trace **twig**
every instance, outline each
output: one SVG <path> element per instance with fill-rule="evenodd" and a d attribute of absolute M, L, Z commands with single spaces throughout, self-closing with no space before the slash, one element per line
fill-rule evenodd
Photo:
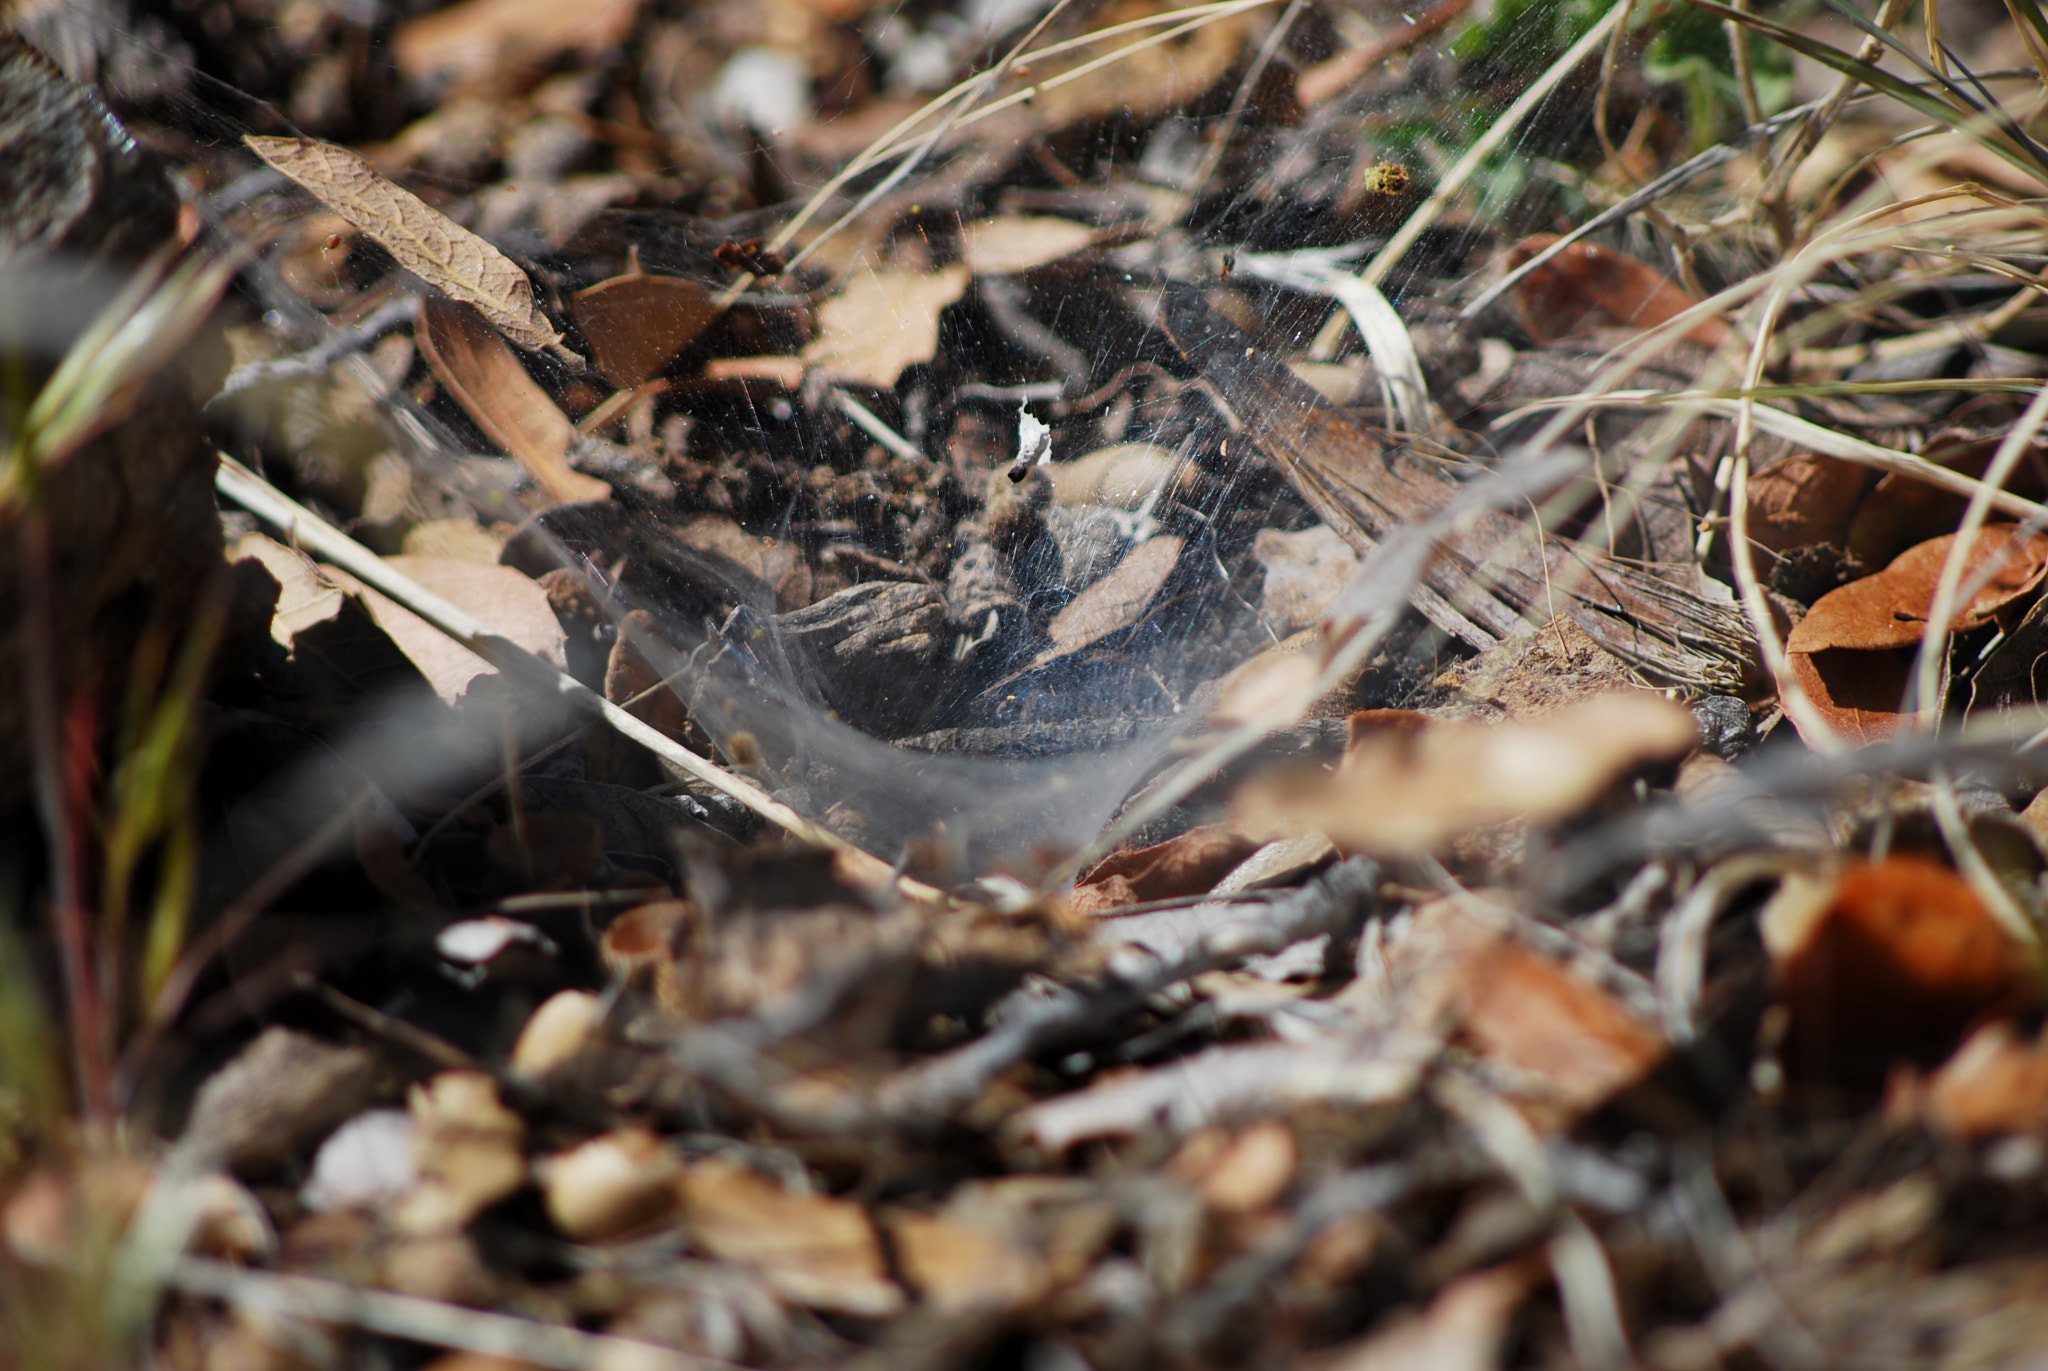
<path fill-rule="evenodd" d="M 475 1058 L 441 1038 L 356 1000 L 306 972 L 298 972 L 291 978 L 293 988 L 316 999 L 338 1016 L 369 1034 L 403 1048 L 442 1070 L 478 1070 L 481 1066 Z"/>
<path fill-rule="evenodd" d="M 882 1109 L 897 1117 L 944 1116 L 977 1097 L 988 1081 L 1020 1060 L 1068 1042 L 1132 1010 L 1164 988 L 1211 970 L 1238 964 L 1248 957 L 1279 952 L 1298 942 L 1321 935 L 1340 936 L 1365 918 L 1376 898 L 1381 868 L 1370 859 L 1355 856 L 1248 917 L 1215 931 L 1174 961 L 1152 959 L 1118 979 L 1115 987 L 1090 995 L 1070 988 L 1023 1007 L 978 1040 L 890 1078 L 874 1094 Z"/>
<path fill-rule="evenodd" d="M 807 819 L 751 781 L 734 774 L 691 751 L 540 658 L 495 633 L 472 616 L 429 591 L 225 455 L 215 478 L 221 493 L 290 534 L 297 541 L 320 552 L 355 577 L 406 608 L 501 671 L 511 685 L 600 714 L 614 729 L 798 838 L 841 854 L 862 878 L 892 882 L 908 898 L 937 901 L 940 893 L 923 883 L 895 874 L 884 862 Z"/>
<path fill-rule="evenodd" d="M 979 1039 L 894 1074 L 870 1090 L 827 1092 L 764 1054 L 761 1046 L 815 1020 L 835 994 L 832 982 L 785 995 L 772 1024 L 761 1016 L 747 1026 L 707 1026 L 690 1030 L 675 1046 L 677 1065 L 788 1131 L 815 1136 L 844 1136 L 898 1128 L 928 1129 L 939 1125 L 980 1095 L 990 1080 L 1026 1058 L 1078 1040 L 1140 1007 L 1151 995 L 1195 976 L 1326 934 L 1340 938 L 1368 915 L 1376 898 L 1380 867 L 1366 858 L 1353 858 L 1188 947 L 1182 957 L 1113 959 L 1108 984 L 1088 989 L 1061 986 L 1048 993 L 1021 990 L 1007 1003 L 1011 1010 Z"/>
<path fill-rule="evenodd" d="M 413 322 L 419 310 L 419 297 L 407 294 L 383 304 L 355 324 L 335 332 L 311 348 L 286 357 L 247 363 L 233 370 L 208 404 L 213 405 L 262 384 L 320 375 L 335 362 L 370 345 L 383 334 Z"/>
<path fill-rule="evenodd" d="M 221 1261 L 184 1257 L 169 1266 L 164 1282 L 172 1289 L 287 1318 L 338 1324 L 423 1344 L 507 1358 L 564 1371 L 586 1371 L 591 1366 L 612 1362 L 679 1371 L 738 1371 L 732 1363 L 678 1352 L 655 1344 L 397 1294 L 357 1287 L 338 1281 L 241 1269 Z"/>

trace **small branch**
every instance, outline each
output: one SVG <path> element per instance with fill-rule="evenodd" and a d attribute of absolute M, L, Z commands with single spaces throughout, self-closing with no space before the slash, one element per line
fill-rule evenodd
<path fill-rule="evenodd" d="M 415 321 L 419 307 L 418 297 L 408 294 L 383 304 L 352 326 L 337 331 L 304 352 L 270 360 L 247 363 L 231 372 L 209 404 L 217 403 L 263 384 L 321 375 L 336 361 L 366 348 L 384 334 Z"/>
<path fill-rule="evenodd" d="M 385 1336 L 568 1371 L 584 1371 L 593 1365 L 614 1363 L 684 1371 L 738 1371 L 732 1363 L 682 1353 L 650 1343 L 397 1294 L 355 1287 L 338 1281 L 241 1269 L 224 1262 L 187 1257 L 170 1265 L 165 1284 L 180 1291 L 287 1318 L 338 1324 Z"/>

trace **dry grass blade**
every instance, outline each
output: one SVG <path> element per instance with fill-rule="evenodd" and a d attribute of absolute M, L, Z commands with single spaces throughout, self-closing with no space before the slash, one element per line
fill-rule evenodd
<path fill-rule="evenodd" d="M 490 323 L 520 347 L 533 351 L 548 350 L 580 369 L 581 359 L 561 345 L 561 335 L 536 305 L 531 283 L 522 270 L 490 244 L 379 174 L 367 161 L 347 149 L 315 140 L 247 135 L 243 141 L 267 163 L 368 234 L 410 272 L 445 294 L 474 306 Z"/>
<path fill-rule="evenodd" d="M 870 885 L 893 883 L 902 894 L 914 899 L 938 899 L 938 892 L 922 883 L 898 876 L 878 859 L 810 821 L 749 780 L 736 776 L 686 748 L 545 662 L 490 631 L 471 616 L 397 572 L 389 564 L 233 460 L 223 457 L 215 483 L 222 494 L 288 533 L 300 545 L 319 553 L 368 585 L 394 600 L 496 667 L 516 686 L 552 695 L 598 713 L 618 731 L 695 778 L 718 789 L 793 836 L 838 853 L 852 876 Z"/>

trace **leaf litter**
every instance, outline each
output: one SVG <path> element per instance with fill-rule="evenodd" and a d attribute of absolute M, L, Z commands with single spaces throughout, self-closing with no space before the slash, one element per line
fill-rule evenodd
<path fill-rule="evenodd" d="M 257 98 L 229 113 L 104 61 L 106 96 L 189 185 L 210 250 L 247 263 L 217 332 L 237 371 L 211 410 L 235 569 L 214 669 L 178 697 L 148 651 L 107 668 L 108 700 L 199 699 L 206 764 L 184 783 L 141 725 L 69 716 L 68 818 L 18 904 L 99 918 L 91 982 L 0 978 L 4 1049 L 43 1090 L 0 1085 L 0 1360 L 27 1365 L 634 1365 L 2021 1366 L 2038 1353 L 2044 1127 L 2038 766 L 2040 321 L 2030 293 L 2032 114 L 1985 58 L 2033 31 L 2031 4 L 1961 45 L 1889 6 L 1859 40 L 1711 7 L 1580 13 L 1255 4 L 886 10 L 862 4 L 554 7 L 471 0 L 399 19 L 228 4 L 166 22 L 204 72 Z M 315 217 L 215 134 L 269 100 L 309 136 L 244 141 L 326 208 Z M 66 944 L 25 919 L 0 954 L 40 973 Z M 126 966 L 119 909 L 151 909 L 149 977 Z M 1869 63 L 1888 42 L 1928 80 L 1906 87 Z M 1952 126 L 1917 159 L 1897 111 Z M 1835 98 L 1776 43 L 1849 78 Z M 125 832 L 185 834 L 117 862 Z M 94 1327 L 76 1356 L 38 1329 Z"/>

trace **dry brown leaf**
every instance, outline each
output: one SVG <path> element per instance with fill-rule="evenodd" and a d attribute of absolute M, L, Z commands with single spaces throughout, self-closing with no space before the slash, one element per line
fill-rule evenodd
<path fill-rule="evenodd" d="M 1190 1139 L 1167 1166 L 1170 1173 L 1192 1187 L 1211 1211 L 1228 1216 L 1249 1215 L 1276 1203 L 1293 1183 L 1300 1160 L 1300 1151 L 1292 1130 L 1284 1123 L 1269 1119 L 1250 1124 L 1234 1137 L 1220 1129 L 1208 1130 Z"/>
<path fill-rule="evenodd" d="M 271 638 L 282 647 L 291 651 L 300 632 L 334 620 L 340 615 L 345 595 L 304 553 L 287 547 L 262 534 L 253 532 L 242 535 L 228 550 L 228 560 L 254 559 L 279 582 L 280 592 L 271 623 Z"/>
<path fill-rule="evenodd" d="M 1912 547 L 1958 528 L 1968 502 L 1965 495 L 1935 488 L 1915 478 L 1892 472 L 1881 477 L 1857 506 L 1843 545 L 1867 566 L 1883 566 Z M 1918 455 L 1942 468 L 1981 479 L 1994 456 L 2003 436 L 1945 430 L 1928 438 Z M 2040 473 L 2048 469 L 2048 443 L 2036 440 L 2005 483 L 2005 489 L 2024 498 L 2040 500 L 2048 491 Z"/>
<path fill-rule="evenodd" d="M 1203 893 L 1259 847 L 1259 843 L 1226 825 L 1199 826 L 1158 844 L 1112 853 L 1089 870 L 1077 885 L 1070 903 L 1076 916 L 1090 917 L 1122 905 Z"/>
<path fill-rule="evenodd" d="M 392 40 L 393 55 L 401 71 L 415 79 L 445 76 L 467 81 L 508 67 L 535 65 L 573 47 L 593 56 L 616 47 L 632 34 L 642 0 L 589 0 L 568 5 L 555 0 L 468 0 L 403 22 Z"/>
<path fill-rule="evenodd" d="M 421 1183 L 401 1201 L 392 1219 L 399 1230 L 417 1236 L 450 1234 L 466 1226 L 482 1209 L 511 1194 L 525 1182 L 527 1171 L 523 1148 L 525 1122 L 499 1101 L 496 1081 L 479 1071 L 445 1071 L 409 1090 L 408 1103 L 414 1126 L 414 1164 Z"/>
<path fill-rule="evenodd" d="M 1880 863 L 1854 865 L 1835 877 L 1789 877 L 1761 915 L 1762 935 L 1776 969 L 1780 999 L 1792 1017 L 1787 1044 L 1795 1064 L 1809 1072 L 1874 1077 L 1900 1057 L 1931 1061 L 1947 1053 L 1973 1019 L 2028 1007 L 2040 999 L 2040 984 L 2032 958 L 1985 908 L 1965 879 L 1923 855 L 1896 855 Z"/>
<path fill-rule="evenodd" d="M 1922 641 L 1939 578 L 1959 535 L 1952 534 L 1925 542 L 1898 557 L 1882 571 L 1842 586 L 1822 597 L 1791 631 L 1786 646 L 1793 652 L 1810 653 L 1828 649 L 1871 650 L 1912 646 Z M 1964 556 L 1964 585 L 1976 580 L 1979 570 L 1996 557 L 2004 562 L 1956 614 L 1952 627 L 1960 632 L 1986 624 L 1997 611 L 2039 585 L 2048 571 L 2048 533 L 2020 534 L 2016 524 L 1987 525 L 1974 536 Z"/>
<path fill-rule="evenodd" d="M 927 275 L 887 268 L 854 274 L 839 294 L 818 308 L 818 335 L 803 351 L 804 362 L 827 378 L 892 389 L 906 366 L 931 360 L 937 349 L 939 315 L 961 296 L 971 276 L 967 267 L 955 265 Z"/>
<path fill-rule="evenodd" d="M 1913 654 L 1910 650 L 1866 651 L 1828 649 L 1812 653 L 1794 652 L 1788 654 L 1791 670 L 1806 696 L 1836 735 L 1858 745 L 1872 744 L 1897 735 L 1913 718 L 1899 712 L 1913 671 Z M 1793 716 L 1795 728 L 1799 726 L 1798 716 Z"/>
<path fill-rule="evenodd" d="M 401 266 L 446 295 L 474 306 L 498 331 L 527 350 L 551 350 L 579 367 L 581 361 L 560 346 L 561 337 L 538 307 L 527 275 L 491 244 L 380 175 L 366 160 L 350 150 L 316 140 L 245 135 L 244 141 L 262 159 L 376 240 Z"/>
<path fill-rule="evenodd" d="M 1606 247 L 1583 241 L 1568 246 L 1516 285 L 1514 293 L 1524 324 L 1539 343 L 1556 342 L 1604 316 L 1615 324 L 1643 329 L 1666 323 L 1698 303 L 1682 288 L 1648 264 Z M 1520 266 L 1557 241 L 1557 235 L 1543 234 L 1524 239 L 1508 253 L 1508 267 Z M 1686 336 L 1707 346 L 1718 346 L 1728 336 L 1725 322 L 1710 318 L 1692 327 Z"/>
<path fill-rule="evenodd" d="M 1822 543 L 1846 547 L 1851 520 L 1869 478 L 1867 469 L 1821 455 L 1794 455 L 1749 476 L 1748 523 L 1753 544 L 1772 553 Z"/>
<path fill-rule="evenodd" d="M 1326 1371 L 1496 1371 L 1501 1361 L 1511 1318 L 1535 1283 L 1529 1263 L 1517 1263 L 1464 1275 L 1447 1285 L 1421 1314 L 1397 1314 L 1384 1329 L 1341 1351 L 1324 1365 Z"/>
<path fill-rule="evenodd" d="M 1072 505 L 1100 504 L 1135 512 L 1155 490 L 1164 495 L 1177 493 L 1167 485 L 1179 475 L 1193 476 L 1192 465 L 1178 461 L 1172 450 L 1149 443 L 1124 443 L 1098 449 L 1072 461 L 1055 462 L 1042 469 L 1053 486 L 1058 503 Z"/>
<path fill-rule="evenodd" d="M 1034 112 L 1045 128 L 1060 129 L 1085 120 L 1122 115 L 1140 121 L 1174 110 L 1205 93 L 1231 73 L 1243 49 L 1249 29 L 1247 17 L 1238 15 L 1212 21 L 1170 40 L 1141 49 L 1136 46 L 1151 35 L 1139 34 L 1121 46 L 1135 49 L 1129 54 L 1060 86 L 1040 89 L 1034 100 Z M 1099 29 L 1146 18 L 1173 8 L 1150 0 L 1122 0 L 1096 13 L 1092 23 Z M 1034 67 L 1033 79 L 1042 81 L 1097 57 L 1101 50 L 1092 48 L 1073 58 Z"/>
<path fill-rule="evenodd" d="M 975 275 L 1019 273 L 1066 257 L 1093 244 L 1100 236 L 1095 228 L 1073 220 L 1049 216 L 1014 216 L 968 223 L 962 230 L 961 259 Z"/>
<path fill-rule="evenodd" d="M 629 1128 L 603 1134 L 548 1159 L 541 1167 L 542 1190 L 549 1217 L 563 1234 L 579 1242 L 607 1242 L 667 1218 L 679 1205 L 678 1185 L 684 1169 L 676 1155 L 658 1136 L 644 1129 Z"/>
<path fill-rule="evenodd" d="M 1392 856 L 1431 851 L 1464 833 L 1516 817 L 1544 823 L 1576 812 L 1638 766 L 1683 755 L 1697 742 L 1697 727 L 1686 709 L 1649 692 L 1617 692 L 1576 703 L 1526 722 L 1492 725 L 1440 721 L 1402 711 L 1374 711 L 1334 777 L 1260 780 L 1239 793 L 1238 816 L 1247 829 L 1259 833 L 1321 830 L 1342 850 Z"/>
<path fill-rule="evenodd" d="M 904 1304 L 903 1292 L 888 1278 L 880 1243 L 866 1212 L 856 1203 L 824 1196 L 793 1194 L 750 1168 L 720 1159 L 690 1166 L 683 1183 L 692 1240 L 714 1256 L 756 1269 L 783 1297 L 812 1308 L 873 1318 L 896 1314 Z"/>
<path fill-rule="evenodd" d="M 1177 536 L 1157 535 L 1136 547 L 1114 569 L 1086 588 L 1053 619 L 1047 631 L 1053 643 L 1036 659 L 1038 664 L 1074 652 L 1137 623 L 1165 585 L 1178 561 L 1184 540 Z"/>
<path fill-rule="evenodd" d="M 483 622 L 489 630 L 560 668 L 565 662 L 566 637 L 542 587 L 513 568 L 438 557 L 400 555 L 385 559 L 395 570 Z M 478 676 L 497 674 L 495 668 L 404 607 L 334 568 L 323 573 L 360 595 L 376 623 L 411 660 L 443 699 L 454 702 Z"/>
<path fill-rule="evenodd" d="M 633 388 L 655 375 L 706 329 L 719 315 L 708 290 L 699 283 L 678 278 L 632 273 L 602 281 L 573 296 L 573 309 L 578 327 L 589 344 L 598 371 L 619 388 Z"/>
<path fill-rule="evenodd" d="M 481 430 L 527 469 L 552 503 L 570 503 L 609 499 L 611 492 L 607 483 L 569 468 L 566 455 L 575 436 L 573 424 L 532 378 L 510 349 L 474 312 L 457 303 L 437 299 L 425 301 L 419 339 L 423 355 L 436 376 Z"/>
<path fill-rule="evenodd" d="M 905 1279 L 926 1303 L 945 1313 L 1004 1314 L 1029 1306 L 1045 1293 L 1052 1280 L 1044 1260 L 997 1226 L 961 1218 L 900 1213 L 886 1219 L 891 1241 Z"/>
<path fill-rule="evenodd" d="M 1605 991 L 1572 976 L 1543 955 L 1503 940 L 1454 962 L 1465 1037 L 1491 1062 L 1505 1069 L 1511 1082 L 1508 1094 L 1539 1126 L 1561 1130 L 1648 1075 L 1664 1058 L 1667 1044 L 1656 1028 L 1642 1022 Z"/>
<path fill-rule="evenodd" d="M 2012 1021 L 2000 1019 L 1978 1028 L 1946 1062 L 1911 1090 L 1918 1113 L 1932 1127 L 1955 1137 L 1971 1140 L 2011 1134 L 2048 1134 L 2048 1045 L 2039 1039 L 2024 1041 Z"/>

